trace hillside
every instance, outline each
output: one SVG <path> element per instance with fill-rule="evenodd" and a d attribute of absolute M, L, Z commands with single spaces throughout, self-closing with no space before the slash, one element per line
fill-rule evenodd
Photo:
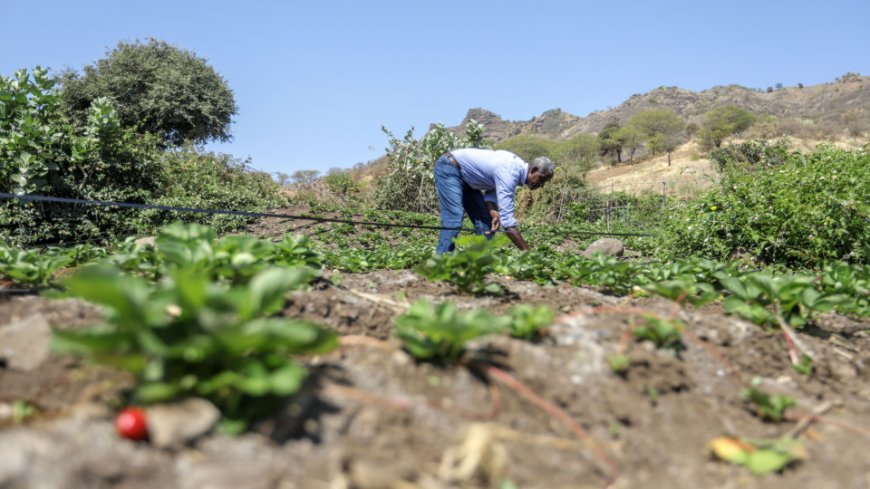
<path fill-rule="evenodd" d="M 801 87 L 786 87 L 769 92 L 755 90 L 737 85 L 719 86 L 698 92 L 675 87 L 660 87 L 643 94 L 636 94 L 615 108 L 592 112 L 583 118 L 557 109 L 549 110 L 527 121 L 506 121 L 496 114 L 481 108 L 471 108 L 461 123 L 453 129 L 460 133 L 471 118 L 486 125 L 486 138 L 497 142 L 506 138 L 522 134 L 538 135 L 556 139 L 567 138 L 580 133 L 594 133 L 600 131 L 610 120 L 623 122 L 639 111 L 651 109 L 666 109 L 674 111 L 688 121 L 700 122 L 703 113 L 713 108 L 728 105 L 741 107 L 760 115 L 771 115 L 781 119 L 792 119 L 796 125 L 813 128 L 818 136 L 845 132 L 844 115 L 852 111 L 858 119 L 857 123 L 866 129 L 870 126 L 870 77 L 847 74 L 833 82 Z"/>

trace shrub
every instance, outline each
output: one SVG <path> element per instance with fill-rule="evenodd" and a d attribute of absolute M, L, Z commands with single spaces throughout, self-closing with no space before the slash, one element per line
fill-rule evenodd
<path fill-rule="evenodd" d="M 96 99 L 89 109 L 83 126 L 73 125 L 59 109 L 59 93 L 45 69 L 37 68 L 31 73 L 21 69 L 13 78 L 0 77 L 0 190 L 7 192 L 45 194 L 57 197 L 140 202 L 148 200 L 158 189 L 158 152 L 155 138 L 141 136 L 131 130 L 120 127 L 117 114 L 106 99 Z M 11 243 L 20 244 L 99 237 L 106 238 L 136 232 L 135 210 L 72 206 L 64 204 L 5 202 L 0 205 L 0 237 Z"/>
<path fill-rule="evenodd" d="M 377 207 L 381 209 L 420 212 L 432 212 L 438 210 L 438 201 L 434 184 L 434 163 L 441 154 L 454 149 L 466 147 L 485 147 L 482 139 L 484 127 L 472 119 L 466 126 L 466 134 L 460 137 L 452 133 L 442 124 L 437 124 L 420 140 L 414 139 L 412 127 L 402 139 L 398 139 L 386 128 L 382 127 L 383 132 L 389 137 L 389 148 L 387 148 L 387 158 L 390 172 L 378 182 L 375 197 Z"/>
<path fill-rule="evenodd" d="M 281 195 L 279 186 L 268 173 L 255 171 L 250 167 L 251 161 L 238 159 L 226 154 L 199 151 L 191 146 L 167 151 L 161 155 L 158 178 L 159 189 L 152 203 L 160 205 L 249 211 L 260 212 L 283 205 L 287 202 Z M 219 233 L 240 228 L 251 219 L 246 217 L 226 215 L 210 215 L 149 210 L 140 212 L 140 229 L 151 230 L 171 221 L 196 222 L 210 225 Z"/>
<path fill-rule="evenodd" d="M 870 192 L 870 153 L 863 151 L 847 151 L 821 147 L 809 155 L 791 154 L 780 165 L 769 167 L 763 158 L 752 168 L 726 168 L 719 187 L 671 212 L 664 223 L 658 244 L 660 254 L 666 258 L 702 255 L 715 258 L 727 258 L 736 253 L 747 253 L 761 262 L 798 266 L 819 266 L 824 262 L 842 259 L 855 263 L 870 263 L 870 209 L 866 197 Z"/>

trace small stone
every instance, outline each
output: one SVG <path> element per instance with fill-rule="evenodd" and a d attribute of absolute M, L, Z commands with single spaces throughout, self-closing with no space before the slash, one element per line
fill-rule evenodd
<path fill-rule="evenodd" d="M 147 421 L 150 438 L 153 445 L 160 448 L 180 447 L 196 439 L 209 432 L 216 424 L 220 418 L 220 412 L 213 404 L 206 400 L 197 398 L 191 398 L 177 403 L 157 405 L 153 406 L 147 410 Z"/>
<path fill-rule="evenodd" d="M 591 258 L 597 253 L 599 253 L 609 257 L 618 257 L 623 256 L 624 250 L 624 243 L 620 240 L 609 238 L 602 238 L 594 242 L 585 250 L 580 254 L 584 257 Z"/>
<path fill-rule="evenodd" d="M 139 238 L 133 242 L 137 245 L 143 245 L 141 246 L 147 245 L 156 246 L 156 237 L 152 236 L 148 236 L 148 237 Z"/>
<path fill-rule="evenodd" d="M 52 331 L 46 319 L 40 313 L 25 318 L 0 328 L 0 356 L 9 368 L 24 371 L 30 371 L 40 367 L 50 354 L 49 344 L 52 336 Z"/>

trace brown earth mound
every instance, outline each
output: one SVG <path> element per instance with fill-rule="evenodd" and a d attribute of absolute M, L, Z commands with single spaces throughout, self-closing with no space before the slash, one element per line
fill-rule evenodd
<path fill-rule="evenodd" d="M 0 367 L 0 406 L 22 399 L 39 407 L 42 413 L 25 424 L 0 426 L 0 488 L 102 487 L 409 488 L 498 488 L 508 479 L 521 489 L 604 487 L 618 466 L 619 478 L 612 487 L 866 488 L 870 477 L 870 374 L 870 334 L 854 331 L 869 327 L 833 315 L 800 336 L 815 355 L 816 372 L 808 378 L 791 370 L 783 336 L 721 314 L 715 306 L 701 310 L 681 309 L 666 301 L 620 299 L 569 286 L 549 287 L 501 280 L 511 293 L 505 298 L 460 296 L 448 285 L 426 281 L 410 271 L 336 275 L 315 290 L 291 294 L 284 315 L 310 319 L 337 329 L 346 339 L 340 351 L 307 360 L 312 374 L 308 387 L 278 416 L 237 438 L 211 434 L 186 447 L 164 450 L 116 438 L 109 408 L 130 381 L 124 376 L 53 354 L 31 371 Z M 498 336 L 479 340 L 472 346 L 533 392 L 527 393 L 482 368 L 447 368 L 416 362 L 391 341 L 392 317 L 409 302 L 424 297 L 504 314 L 515 303 L 546 304 L 563 314 L 543 341 L 532 343 Z M 800 435 L 808 450 L 807 459 L 777 475 L 754 477 L 742 468 L 711 460 L 706 447 L 712 438 L 729 433 L 753 439 L 780 436 L 794 427 L 796 422 L 763 423 L 739 400 L 740 387 L 757 375 L 765 389 L 797 399 L 796 417 L 830 401 L 836 407 Z M 687 325 L 684 351 L 660 351 L 645 343 L 633 343 L 628 350 L 629 369 L 621 376 L 608 369 L 606 358 L 628 343 L 622 339 L 641 309 L 678 318 Z M 0 331 L 39 313 L 53 328 L 77 327 L 98 317 L 99 312 L 82 302 L 26 297 L 0 302 Z M 587 433 L 573 429 L 541 400 L 563 411 Z"/>

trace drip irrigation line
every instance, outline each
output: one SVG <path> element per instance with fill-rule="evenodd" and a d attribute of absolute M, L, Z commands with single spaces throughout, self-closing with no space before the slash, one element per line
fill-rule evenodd
<path fill-rule="evenodd" d="M 0 192 L 0 199 L 25 201 L 26 202 L 46 202 L 66 204 L 143 209 L 148 209 L 216 215 L 228 215 L 257 218 L 281 218 L 287 220 L 301 220 L 390 228 L 402 228 L 477 232 L 474 228 L 403 224 L 368 221 L 356 221 L 349 219 L 332 218 L 310 215 L 300 215 L 281 213 L 245 211 L 184 207 L 126 202 L 103 201 L 34 195 L 22 195 Z M 653 236 L 645 233 L 616 233 L 578 230 L 570 230 L 575 234 L 611 236 Z"/>

